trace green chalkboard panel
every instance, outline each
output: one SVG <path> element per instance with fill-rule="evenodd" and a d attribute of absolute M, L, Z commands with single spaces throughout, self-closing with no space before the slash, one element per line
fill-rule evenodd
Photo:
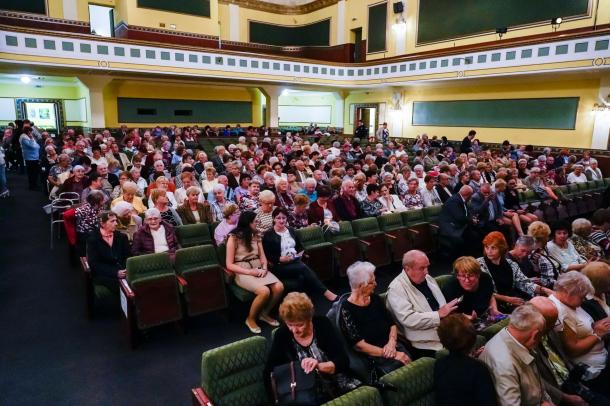
<path fill-rule="evenodd" d="M 428 0 L 419 0 L 418 33 L 418 43 L 441 41 L 491 31 L 501 27 L 508 27 L 521 25 L 548 21 L 549 25 L 552 18 L 557 17 L 563 18 L 587 14 L 590 0 Z"/>
<path fill-rule="evenodd" d="M 175 1 L 167 0 L 137 0 L 137 5 L 138 7 L 155 9 L 165 11 L 206 17 L 210 17 L 210 0 L 173 0 Z"/>
<path fill-rule="evenodd" d="M 368 23 L 367 44 L 369 53 L 384 51 L 386 50 L 387 3 L 382 3 L 368 8 Z"/>
<path fill-rule="evenodd" d="M 40 14 L 46 14 L 46 0 L 2 0 L 0 3 L 0 10 L 7 10 L 21 12 Z"/>
<path fill-rule="evenodd" d="M 120 123 L 250 123 L 252 119 L 252 104 L 248 101 L 225 101 L 203 100 L 181 100 L 134 98 L 118 98 L 118 118 Z"/>
<path fill-rule="evenodd" d="M 251 21 L 249 23 L 250 42 L 255 43 L 279 46 L 329 46 L 330 42 L 330 19 L 326 19 L 321 21 L 306 25 L 300 26 L 284 26 Z"/>
<path fill-rule="evenodd" d="M 437 101 L 414 102 L 412 118 L 412 124 L 416 126 L 424 125 L 429 126 L 515 128 L 572 130 L 575 126 L 579 98 L 575 97 L 568 98 L 517 99 L 485 100 Z"/>

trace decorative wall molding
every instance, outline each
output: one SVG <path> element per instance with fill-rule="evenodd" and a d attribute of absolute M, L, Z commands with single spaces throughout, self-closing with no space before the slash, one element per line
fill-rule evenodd
<path fill-rule="evenodd" d="M 534 73 L 551 71 L 605 69 L 610 68 L 610 32 L 594 33 L 590 36 L 573 39 L 557 38 L 547 42 L 473 52 L 388 62 L 384 60 L 363 65 L 323 63 L 232 52 L 224 49 L 200 51 L 193 49 L 179 49 L 131 41 L 126 43 L 118 40 L 91 36 L 71 36 L 55 32 L 42 33 L 5 29 L 0 31 L 0 63 L 69 67 L 93 71 L 140 72 L 168 75 L 269 82 L 353 88 L 362 87 L 393 86 L 424 81 L 435 81 Z"/>
<path fill-rule="evenodd" d="M 267 2 L 259 0 L 219 0 L 219 4 L 234 4 L 240 7 L 271 13 L 289 15 L 296 15 L 307 14 L 336 4 L 340 0 L 315 0 L 306 4 L 296 5 L 284 5 Z"/>

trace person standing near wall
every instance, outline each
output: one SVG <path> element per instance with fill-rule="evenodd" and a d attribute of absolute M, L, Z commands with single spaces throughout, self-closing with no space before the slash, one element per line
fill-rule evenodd
<path fill-rule="evenodd" d="M 376 134 L 378 140 L 379 140 L 385 145 L 387 145 L 389 138 L 389 132 L 386 121 L 384 122 L 378 130 Z"/>
<path fill-rule="evenodd" d="M 32 128 L 28 126 L 24 126 L 19 142 L 20 143 L 27 171 L 29 188 L 31 190 L 36 190 L 37 188 L 40 169 L 39 160 L 39 154 L 40 146 L 35 138 L 33 134 Z"/>

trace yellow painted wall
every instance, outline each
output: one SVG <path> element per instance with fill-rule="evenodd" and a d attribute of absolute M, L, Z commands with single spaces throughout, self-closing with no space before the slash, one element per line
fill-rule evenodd
<path fill-rule="evenodd" d="M 200 85 L 180 83 L 115 80 L 104 88 L 104 99 L 105 121 L 107 127 L 117 127 L 123 124 L 142 127 L 148 126 L 141 123 L 118 123 L 117 97 L 143 98 L 172 99 L 199 100 L 238 101 L 252 101 L 253 97 L 248 88 L 223 85 Z M 206 123 L 204 124 L 218 125 L 235 124 L 237 123 Z M 195 124 L 189 121 L 184 123 L 171 123 L 178 125 L 184 125 Z M 241 122 L 242 127 L 254 124 L 251 122 L 247 123 Z M 160 125 L 171 125 L 168 123 L 156 123 Z M 253 115 L 255 115 L 254 110 L 256 100 L 253 104 Z M 256 120 L 261 120 L 259 112 Z"/>
<path fill-rule="evenodd" d="M 89 104 L 89 96 L 88 91 L 83 85 L 49 86 L 45 85 L 39 89 L 33 85 L 0 83 L 0 98 L 25 98 L 58 99 L 62 100 L 71 99 L 78 99 L 85 98 L 88 106 Z M 80 126 L 88 126 L 88 122 L 66 122 L 65 125 Z M 9 121 L 0 121 L 0 125 L 6 125 Z"/>
<path fill-rule="evenodd" d="M 353 125 L 349 121 L 349 105 L 355 103 L 388 103 L 388 110 L 386 116 L 392 136 L 412 138 L 424 133 L 429 135 L 446 136 L 451 140 L 461 140 L 471 128 L 461 127 L 411 126 L 412 106 L 414 101 L 434 101 L 500 99 L 570 97 L 580 97 L 575 130 L 551 130 L 496 128 L 476 128 L 478 138 L 483 142 L 501 142 L 508 139 L 515 143 L 586 148 L 591 146 L 593 127 L 595 116 L 590 110 L 597 100 L 599 88 L 599 79 L 565 80 L 526 78 L 507 78 L 501 80 L 497 79 L 449 84 L 443 84 L 397 88 L 403 94 L 403 110 L 397 113 L 389 109 L 393 90 L 389 89 L 376 91 L 351 93 L 347 98 L 344 113 L 344 126 L 346 134 L 353 132 Z"/>

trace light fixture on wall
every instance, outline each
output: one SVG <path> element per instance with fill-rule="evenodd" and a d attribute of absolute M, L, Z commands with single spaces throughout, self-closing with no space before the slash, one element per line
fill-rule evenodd
<path fill-rule="evenodd" d="M 402 31 L 406 30 L 407 23 L 402 15 L 400 15 L 400 16 L 396 18 L 396 22 L 392 25 L 392 30 L 399 32 Z"/>
<path fill-rule="evenodd" d="M 498 27 L 500 28 L 496 28 L 496 33 L 499 37 L 500 41 L 501 40 L 503 36 L 507 33 L 508 29 L 507 27 Z"/>
<path fill-rule="evenodd" d="M 23 75 L 23 76 L 20 77 L 20 81 L 25 84 L 29 84 L 31 82 L 31 78 L 28 76 Z"/>
<path fill-rule="evenodd" d="M 554 31 L 556 31 L 558 29 L 562 22 L 562 18 L 560 17 L 555 17 L 551 19 L 551 23 L 553 30 Z"/>
<path fill-rule="evenodd" d="M 287 96 L 289 93 L 289 89 L 283 89 L 281 93 L 281 96 Z"/>

